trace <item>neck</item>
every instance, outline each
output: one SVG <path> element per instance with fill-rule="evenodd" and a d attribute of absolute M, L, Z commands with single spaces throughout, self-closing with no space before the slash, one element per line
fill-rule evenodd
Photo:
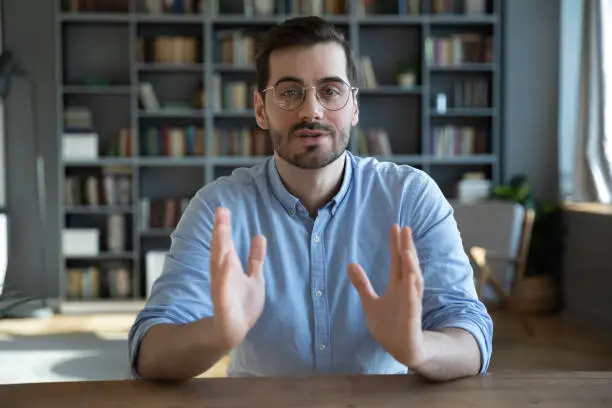
<path fill-rule="evenodd" d="M 306 208 L 312 217 L 316 216 L 318 209 L 324 206 L 339 190 L 341 186 L 343 178 L 346 155 L 346 151 L 336 160 L 323 168 L 317 169 L 305 169 L 294 166 L 284 160 L 275 154 L 276 163 L 279 174 L 287 190 L 293 195 L 297 197 Z"/>

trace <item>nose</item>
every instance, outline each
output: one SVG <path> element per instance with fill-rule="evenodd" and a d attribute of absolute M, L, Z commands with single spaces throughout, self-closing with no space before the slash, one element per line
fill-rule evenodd
<path fill-rule="evenodd" d="M 303 121 L 309 121 L 318 120 L 322 119 L 323 115 L 324 109 L 317 98 L 316 93 L 316 87 L 311 87 L 306 90 L 306 92 L 304 101 L 299 109 L 299 113 L 300 117 Z"/>

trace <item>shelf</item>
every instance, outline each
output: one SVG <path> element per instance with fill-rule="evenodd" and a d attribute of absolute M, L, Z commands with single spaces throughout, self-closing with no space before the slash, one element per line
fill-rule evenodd
<path fill-rule="evenodd" d="M 490 117 L 495 115 L 494 110 L 489 108 L 464 108 L 460 109 L 447 109 L 446 113 L 432 112 L 431 115 L 433 117 Z"/>
<path fill-rule="evenodd" d="M 97 299 L 93 300 L 67 300 L 62 302 L 61 307 L 61 314 L 86 314 L 90 315 L 95 314 L 124 313 L 132 315 L 138 312 L 145 306 L 145 300 L 120 299 L 122 300 L 110 299 Z"/>
<path fill-rule="evenodd" d="M 248 16 L 240 14 L 220 14 L 213 17 L 213 21 L 215 25 L 226 24 L 234 24 L 239 26 L 248 25 L 273 25 L 281 22 L 285 20 L 285 16 L 281 15 L 271 16 Z"/>
<path fill-rule="evenodd" d="M 372 96 L 381 95 L 417 95 L 421 94 L 422 90 L 421 88 L 417 86 L 410 88 L 404 88 L 400 86 L 390 85 L 385 85 L 375 88 L 360 88 L 358 94 L 369 95 L 374 95 Z"/>
<path fill-rule="evenodd" d="M 102 95 L 124 95 L 129 96 L 133 89 L 131 86 L 106 86 L 72 85 L 64 85 L 62 88 L 62 92 L 65 94 L 79 94 Z"/>
<path fill-rule="evenodd" d="M 120 254 L 103 253 L 98 256 L 70 258 L 67 266 L 119 259 L 130 265 L 135 300 L 143 296 L 146 276 L 145 253 L 151 250 L 166 250 L 174 228 L 144 229 L 153 210 L 157 213 L 172 210 L 164 225 L 174 224 L 179 217 L 172 199 L 188 198 L 204 185 L 229 174 L 236 168 L 259 165 L 271 156 L 211 156 L 216 152 L 239 151 L 220 144 L 215 152 L 217 129 L 238 129 L 255 126 L 255 110 L 233 110 L 217 108 L 216 102 L 221 98 L 225 106 L 245 106 L 230 103 L 234 95 L 244 101 L 244 87 L 224 87 L 231 82 L 247 82 L 247 108 L 253 103 L 251 91 L 256 71 L 255 64 L 246 65 L 219 63 L 230 49 L 251 53 L 250 42 L 221 45 L 219 32 L 233 30 L 255 34 L 298 14 L 254 15 L 237 14 L 244 9 L 244 0 L 223 1 L 221 9 L 235 14 L 147 14 L 144 0 L 131 0 L 129 13 L 57 13 L 60 25 L 55 48 L 60 69 L 57 87 L 59 94 L 56 141 L 60 147 L 63 130 L 63 108 L 69 104 L 88 108 L 93 117 L 74 117 L 84 123 L 91 119 L 98 134 L 99 153 L 130 151 L 133 157 L 102 157 L 91 160 L 66 160 L 59 156 L 60 174 L 72 177 L 96 176 L 101 196 L 105 191 L 101 175 L 106 173 L 106 166 L 127 166 L 130 173 L 129 193 L 131 206 L 65 207 L 61 182 L 55 196 L 60 210 L 57 221 L 59 240 L 64 225 L 98 228 L 104 235 L 108 214 L 125 214 L 125 242 L 130 251 Z M 437 183 L 452 184 L 466 171 L 485 171 L 496 183 L 502 179 L 500 122 L 503 112 L 501 103 L 503 67 L 498 47 L 502 15 L 420 14 L 358 14 L 356 0 L 351 0 L 350 14 L 323 16 L 343 32 L 358 56 L 370 56 L 379 87 L 359 89 L 360 104 L 359 125 L 353 129 L 351 147 L 359 155 L 358 129 L 384 128 L 391 150 L 401 154 L 373 157 L 378 160 L 413 166 L 435 175 Z M 448 66 L 428 66 L 426 61 L 428 38 L 472 32 L 493 36 L 493 61 L 489 63 Z M 486 135 L 485 145 L 493 149 L 491 154 L 442 157 L 432 155 L 434 128 L 445 125 L 472 126 L 477 136 Z M 169 58 L 155 58 L 156 38 L 160 36 L 190 37 L 196 40 L 196 53 L 183 60 L 195 63 L 171 63 Z M 197 126 L 197 146 L 188 139 L 160 138 L 154 141 L 152 129 L 164 126 L 183 128 Z M 477 100 L 454 97 L 466 87 L 462 81 L 474 77 L 488 82 L 487 96 Z M 412 61 L 419 69 L 414 88 L 397 85 L 397 66 Z M 162 110 L 146 111 L 140 98 L 140 82 L 151 82 Z M 116 310 L 121 301 L 100 299 L 69 302 L 76 309 L 87 309 L 91 304 L 104 310 Z M 391 0 L 381 3 L 377 10 L 390 13 L 407 7 L 409 0 Z M 448 112 L 438 113 L 435 108 L 435 94 L 448 94 Z M 453 104 L 461 106 L 461 101 L 490 103 L 494 108 L 452 108 Z M 177 41 L 166 47 L 169 54 L 180 51 L 193 43 Z M 111 86 L 89 86 L 90 78 L 109 78 Z M 206 109 L 191 109 L 193 99 L 202 96 L 206 98 Z M 149 156 L 144 153 L 175 151 L 177 156 Z M 235 133 L 237 139 L 231 139 L 232 146 L 241 147 L 243 133 Z M 133 51 L 143 38 L 142 60 Z M 377 139 L 367 139 L 370 151 L 376 151 Z M 220 98 L 214 94 L 218 76 L 221 80 Z M 201 151 L 199 156 L 184 156 L 186 151 Z M 241 36 L 227 36 L 234 41 L 241 41 Z M 423 3 L 430 10 L 434 0 Z M 274 2 L 282 8 L 285 0 Z M 127 138 L 124 129 L 132 129 Z M 233 61 L 246 61 L 234 56 Z M 491 7 L 498 9 L 497 0 Z M 478 148 L 470 151 L 489 151 Z"/>
<path fill-rule="evenodd" d="M 59 21 L 77 23 L 128 23 L 132 20 L 130 14 L 126 13 L 114 13 L 92 12 L 71 12 L 69 13 L 63 13 L 59 15 Z"/>
<path fill-rule="evenodd" d="M 206 159 L 208 163 L 218 166 L 252 166 L 261 163 L 267 158 L 262 156 L 263 157 L 235 156 L 220 156 L 218 157 L 211 157 Z"/>
<path fill-rule="evenodd" d="M 97 159 L 87 160 L 88 159 L 80 160 L 63 160 L 64 167 L 81 167 L 104 166 L 114 166 L 131 165 L 135 164 L 134 158 L 128 157 L 101 157 Z"/>
<path fill-rule="evenodd" d="M 174 109 L 167 109 L 153 112 L 141 111 L 138 112 L 138 117 L 141 118 L 188 118 L 203 119 L 205 115 L 205 110 L 192 110 L 184 109 L 186 110 Z"/>
<path fill-rule="evenodd" d="M 205 14 L 154 14 L 140 13 L 136 13 L 132 15 L 134 19 L 137 23 L 161 23 L 184 24 L 203 24 L 205 20 Z"/>
<path fill-rule="evenodd" d="M 423 24 L 426 20 L 423 16 L 403 15 L 392 14 L 386 15 L 382 15 L 371 14 L 373 15 L 361 16 L 357 19 L 357 23 L 363 26 L 386 25 L 415 25 L 419 26 Z"/>
<path fill-rule="evenodd" d="M 490 72 L 495 70 L 495 65 L 486 63 L 475 63 L 471 64 L 454 65 L 444 66 L 429 66 L 428 69 L 432 72 Z"/>
<path fill-rule="evenodd" d="M 433 25 L 466 25 L 470 26 L 475 25 L 491 25 L 499 22 L 499 18 L 495 15 L 480 15 L 458 14 L 446 14 L 442 15 L 431 15 L 426 18 L 426 22 Z"/>
<path fill-rule="evenodd" d="M 398 164 L 403 165 L 405 164 L 410 165 L 419 165 L 424 164 L 427 160 L 425 156 L 421 155 L 396 155 L 388 156 L 377 155 L 373 156 L 370 156 L 380 161 L 391 161 Z"/>
<path fill-rule="evenodd" d="M 80 214 L 89 215 L 110 214 L 114 214 L 119 213 L 128 214 L 134 212 L 134 208 L 130 206 L 80 206 L 78 207 L 66 207 L 64 211 L 67 214 Z"/>
<path fill-rule="evenodd" d="M 76 256 L 68 255 L 63 255 L 64 259 L 68 261 L 86 260 L 97 261 L 120 260 L 129 260 L 135 257 L 135 252 L 120 252 L 116 253 L 112 252 L 102 252 L 96 255 L 80 255 Z"/>
<path fill-rule="evenodd" d="M 149 229 L 145 229 L 141 231 L 141 236 L 146 237 L 170 237 L 175 228 L 151 228 Z"/>
<path fill-rule="evenodd" d="M 240 65 L 228 64 L 218 63 L 213 66 L 215 72 L 239 73 L 255 73 L 255 66 L 251 65 Z"/>
<path fill-rule="evenodd" d="M 432 164 L 438 164 L 442 165 L 446 164 L 450 165 L 463 164 L 494 164 L 497 160 L 496 155 L 471 155 L 469 156 L 446 156 L 440 157 L 434 156 L 430 158 L 429 162 Z"/>
<path fill-rule="evenodd" d="M 139 165 L 144 166 L 203 166 L 205 163 L 205 157 L 140 157 L 138 160 Z"/>
<path fill-rule="evenodd" d="M 169 63 L 139 63 L 135 65 L 135 66 L 138 71 L 145 72 L 186 72 L 201 73 L 204 69 L 204 64 L 196 63 L 179 63 L 175 64 Z"/>

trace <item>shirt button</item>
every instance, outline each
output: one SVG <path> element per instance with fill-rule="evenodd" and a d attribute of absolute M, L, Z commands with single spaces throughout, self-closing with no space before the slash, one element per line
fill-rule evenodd
<path fill-rule="evenodd" d="M 319 348 L 322 352 L 323 351 L 326 349 L 326 345 L 325 344 L 321 344 Z"/>
<path fill-rule="evenodd" d="M 322 296 L 322 292 L 321 290 L 317 290 L 315 293 L 315 296 L 318 297 Z"/>
<path fill-rule="evenodd" d="M 289 213 L 291 216 L 295 215 L 295 210 L 293 209 L 292 208 L 289 212 Z"/>
<path fill-rule="evenodd" d="M 319 243 L 320 239 L 319 235 L 317 234 L 315 234 L 313 239 L 315 243 Z"/>

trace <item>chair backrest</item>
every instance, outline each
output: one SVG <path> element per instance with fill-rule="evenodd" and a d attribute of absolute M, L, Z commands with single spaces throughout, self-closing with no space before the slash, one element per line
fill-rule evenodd
<path fill-rule="evenodd" d="M 522 271 L 517 268 L 522 263 L 512 263 L 507 260 L 519 261 L 522 252 L 527 250 L 523 244 L 524 240 L 525 221 L 527 212 L 524 206 L 514 202 L 499 200 L 488 200 L 480 202 L 467 204 L 456 201 L 450 201 L 462 240 L 463 245 L 467 254 L 472 246 L 480 246 L 493 253 L 501 255 L 497 257 L 489 258 L 488 263 L 492 274 L 500 283 L 504 291 L 510 292 L 514 286 L 515 280 L 521 276 Z M 486 300 L 499 300 L 491 288 L 486 288 L 480 296 Z"/>

